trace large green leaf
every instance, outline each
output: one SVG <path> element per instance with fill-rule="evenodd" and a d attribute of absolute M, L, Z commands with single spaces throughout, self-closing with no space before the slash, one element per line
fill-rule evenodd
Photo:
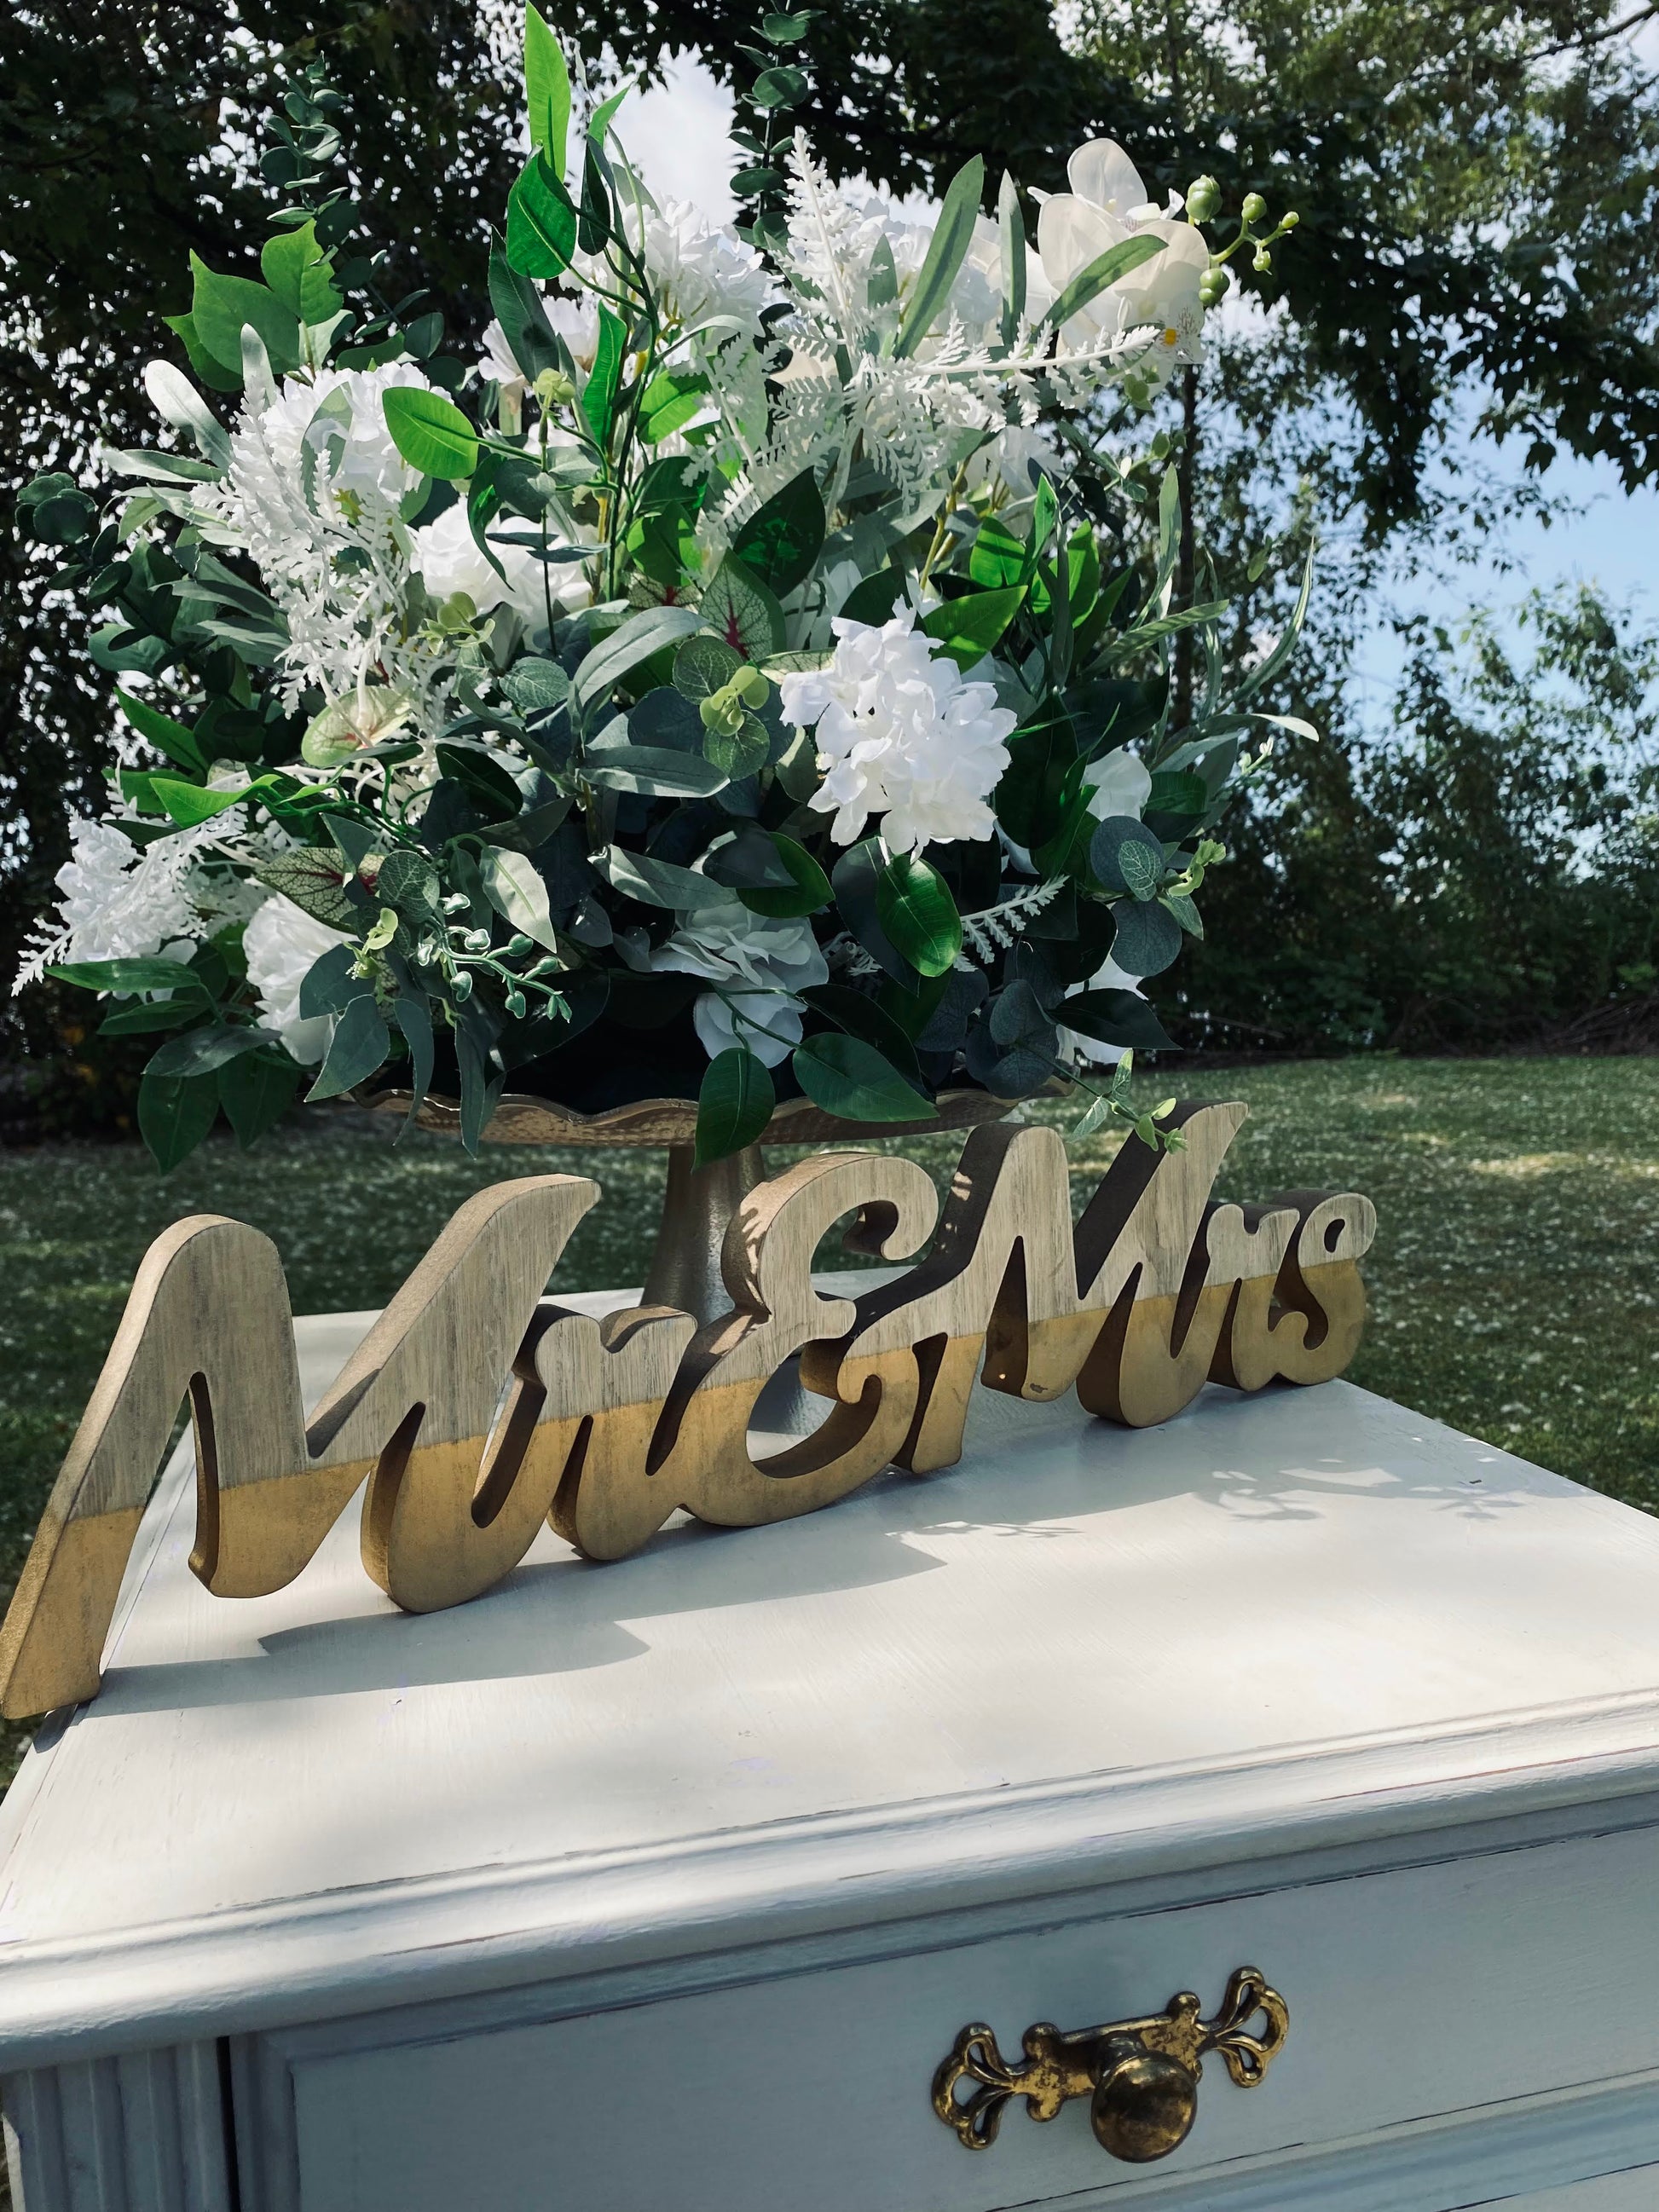
<path fill-rule="evenodd" d="M 556 175 L 562 179 L 571 106 L 571 86 L 567 64 L 556 38 L 532 3 L 526 5 L 524 60 L 529 128 L 532 146 L 545 155 Z"/>
<path fill-rule="evenodd" d="M 558 948 L 551 916 L 547 884 L 527 856 L 495 845 L 485 845 L 478 856 L 479 877 L 490 903 L 513 927 L 550 951 Z"/>
<path fill-rule="evenodd" d="M 1003 296 L 1002 336 L 1005 345 L 1012 345 L 1019 321 L 1025 313 L 1027 289 L 1027 244 L 1023 212 L 1017 187 L 1012 176 L 1005 170 L 998 195 L 1001 283 Z"/>
<path fill-rule="evenodd" d="M 95 962 L 53 963 L 45 972 L 54 979 L 98 991 L 128 993 L 182 989 L 207 997 L 200 978 L 185 963 L 172 959 L 130 957 Z"/>
<path fill-rule="evenodd" d="M 208 766 L 193 734 L 187 727 L 118 688 L 116 697 L 128 722 L 143 737 L 180 766 L 205 776 Z"/>
<path fill-rule="evenodd" d="M 1043 320 L 1048 326 L 1058 330 L 1111 285 L 1164 250 L 1164 240 L 1142 233 L 1119 241 L 1090 263 L 1066 286 L 1047 312 Z"/>
<path fill-rule="evenodd" d="M 914 288 L 894 348 L 899 358 L 915 352 L 945 309 L 972 239 L 984 185 L 984 161 L 975 154 L 958 172 L 947 189 L 926 258 Z"/>
<path fill-rule="evenodd" d="M 922 1097 L 874 1047 L 861 1038 L 842 1033 L 826 1033 L 807 1039 L 792 1055 L 792 1066 L 803 1091 L 828 1113 L 856 1122 L 898 1123 L 933 1119 L 935 1109 L 931 1102 Z"/>
<path fill-rule="evenodd" d="M 266 241 L 261 252 L 261 269 L 269 288 L 301 323 L 307 325 L 325 325 L 340 313 L 344 304 L 332 281 L 333 259 L 317 242 L 314 222 L 309 221 L 294 229 L 276 234 Z"/>
<path fill-rule="evenodd" d="M 160 1076 L 196 1075 L 213 1072 L 245 1054 L 258 1050 L 270 1041 L 255 1030 L 221 1023 L 198 1028 L 161 1046 L 148 1063 L 147 1071 Z"/>
<path fill-rule="evenodd" d="M 974 665 L 996 647 L 1027 594 L 1022 583 L 995 590 L 981 591 L 945 601 L 926 615 L 922 625 L 927 635 L 942 643 L 944 652 L 964 670 Z"/>
<path fill-rule="evenodd" d="M 606 446 L 614 419 L 628 336 L 624 324 L 605 306 L 599 307 L 599 339 L 593 364 L 583 389 L 581 407 L 599 446 Z"/>
<path fill-rule="evenodd" d="M 1136 993 L 1121 988 L 1103 988 L 1087 990 L 1062 1000 L 1055 1009 L 1056 1018 L 1075 1031 L 1120 1048 L 1139 1049 L 1170 1048 L 1172 1044 L 1149 1002 Z"/>
<path fill-rule="evenodd" d="M 732 772 L 711 756 L 707 758 L 670 747 L 639 746 L 625 744 L 590 747 L 583 768 L 588 781 L 596 787 L 650 796 L 711 797 L 726 786 Z"/>
<path fill-rule="evenodd" d="M 730 556 L 722 562 L 703 592 L 701 611 L 703 623 L 718 638 L 750 660 L 760 661 L 785 644 L 785 620 L 777 598 L 744 562 Z"/>
<path fill-rule="evenodd" d="M 577 218 L 568 190 L 544 157 L 533 152 L 508 194 L 506 256 L 512 268 L 526 276 L 544 279 L 559 276 L 568 269 L 576 246 Z"/>
<path fill-rule="evenodd" d="M 685 427 L 702 409 L 709 389 L 708 379 L 696 372 L 664 370 L 653 378 L 640 402 L 639 434 L 642 443 L 653 445 Z"/>
<path fill-rule="evenodd" d="M 534 283 L 514 267 L 501 245 L 492 244 L 488 263 L 488 284 L 490 303 L 516 364 L 527 379 L 533 380 L 544 369 L 559 366 L 560 356 L 556 338 Z"/>
<path fill-rule="evenodd" d="M 229 392 L 240 391 L 242 380 L 239 343 L 237 363 L 234 371 L 221 364 L 202 342 L 190 313 L 174 316 L 164 316 L 160 319 L 177 336 L 183 345 L 192 370 L 199 380 L 215 390 Z"/>
<path fill-rule="evenodd" d="M 712 1059 L 700 1088 L 694 1162 L 698 1168 L 739 1151 L 757 1140 L 771 1118 L 776 1094 L 769 1072 L 757 1056 L 742 1046 L 732 1046 Z"/>
<path fill-rule="evenodd" d="M 393 386 L 383 394 L 384 414 L 389 433 L 404 460 L 426 476 L 447 480 L 470 477 L 477 465 L 480 449 L 477 434 L 463 413 L 440 392 L 418 387 Z"/>
<path fill-rule="evenodd" d="M 301 1078 L 300 1068 L 284 1055 L 267 1050 L 244 1054 L 224 1064 L 217 1072 L 217 1097 L 241 1149 L 249 1150 L 279 1119 L 295 1097 Z"/>
<path fill-rule="evenodd" d="M 772 592 L 781 598 L 806 579 L 823 547 L 827 525 L 825 511 L 814 473 L 809 467 L 790 480 L 741 526 L 732 543 L 732 552 L 759 576 Z"/>
<path fill-rule="evenodd" d="M 696 632 L 702 626 L 701 615 L 682 605 L 650 608 L 630 617 L 587 653 L 576 669 L 572 683 L 572 696 L 580 713 L 604 701 L 630 671 L 661 649 Z"/>
<path fill-rule="evenodd" d="M 900 854 L 890 859 L 876 884 L 876 910 L 882 927 L 895 949 L 924 976 L 942 975 L 952 966 L 963 945 L 962 923 L 951 893 L 939 872 L 917 854 Z"/>
<path fill-rule="evenodd" d="M 372 994 L 366 992 L 350 1000 L 336 1020 L 324 1065 L 307 1094 L 307 1103 L 339 1096 L 367 1079 L 385 1061 L 390 1048 L 390 1034 Z"/>
<path fill-rule="evenodd" d="M 140 1081 L 137 1101 L 139 1130 L 161 1174 L 168 1174 L 206 1137 L 216 1119 L 219 1104 L 216 1079 L 212 1073 L 182 1076 L 151 1074 L 147 1071 Z"/>
<path fill-rule="evenodd" d="M 795 841 L 777 832 L 771 832 L 771 841 L 779 859 L 794 880 L 790 887 L 738 887 L 737 896 L 750 910 L 772 918 L 796 918 L 819 912 L 830 904 L 833 895 L 830 880 L 817 861 Z"/>
<path fill-rule="evenodd" d="M 190 258 L 194 286 L 190 320 L 196 340 L 226 374 L 242 382 L 242 330 L 249 325 L 258 334 L 274 371 L 281 374 L 298 368 L 301 360 L 298 315 L 264 284 L 247 278 L 215 274 L 192 251 Z"/>
<path fill-rule="evenodd" d="M 264 786 L 264 780 L 229 791 L 210 790 L 204 786 L 157 772 L 148 779 L 152 798 L 179 827 L 194 827 L 237 805 Z"/>
<path fill-rule="evenodd" d="M 613 845 L 594 857 L 594 866 L 614 889 L 642 902 L 677 911 L 693 911 L 728 900 L 730 890 L 700 872 L 639 853 L 632 853 Z"/>

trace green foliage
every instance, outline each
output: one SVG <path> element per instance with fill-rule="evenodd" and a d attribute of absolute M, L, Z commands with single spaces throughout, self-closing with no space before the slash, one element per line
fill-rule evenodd
<path fill-rule="evenodd" d="M 695 1151 L 695 1164 L 700 1168 L 756 1142 L 771 1118 L 776 1095 L 769 1071 L 756 1054 L 739 1045 L 722 1051 L 710 1060 L 700 1090 Z"/>
<path fill-rule="evenodd" d="M 1491 1049 L 1553 1036 L 1563 1042 L 1637 1040 L 1651 1033 L 1659 924 L 1659 783 L 1653 757 L 1659 635 L 1581 589 L 1529 599 L 1510 624 L 1479 613 L 1461 629 L 1423 621 L 1413 628 L 1406 675 L 1389 741 L 1354 756 L 1297 740 L 1286 746 L 1255 800 L 1225 827 L 1232 859 L 1205 890 L 1211 934 L 1189 951 L 1170 992 L 1157 994 L 1183 1037 L 1302 1051 L 1370 1045 L 1414 1050 Z"/>

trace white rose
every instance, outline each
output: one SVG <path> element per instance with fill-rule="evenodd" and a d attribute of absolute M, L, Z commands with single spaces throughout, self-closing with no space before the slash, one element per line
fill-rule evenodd
<path fill-rule="evenodd" d="M 1088 809 L 1097 818 L 1141 817 L 1152 788 L 1152 775 L 1139 758 L 1125 749 L 1120 747 L 1091 765 L 1085 775 L 1096 787 Z"/>
<path fill-rule="evenodd" d="M 441 604 L 456 592 L 465 592 L 480 616 L 507 602 L 532 618 L 543 611 L 543 596 L 539 562 L 528 550 L 506 544 L 493 548 L 506 573 L 505 579 L 492 568 L 471 533 L 464 501 L 458 500 L 434 521 L 411 532 L 412 566 L 419 571 L 430 598 Z"/>
<path fill-rule="evenodd" d="M 321 1060 L 327 1046 L 329 1023 L 327 1016 L 301 1018 L 299 1010 L 300 987 L 315 962 L 336 945 L 350 944 L 353 940 L 313 918 L 283 896 L 273 893 L 265 899 L 246 927 L 243 942 L 249 981 L 259 999 L 262 1025 L 276 1032 L 291 1057 L 301 1064 L 313 1065 Z"/>
<path fill-rule="evenodd" d="M 702 976 L 721 986 L 723 994 L 702 993 L 693 1005 L 693 1019 L 699 1038 L 711 1059 L 734 1044 L 744 1046 L 768 1066 L 778 1065 L 802 1038 L 802 1015 L 790 997 L 828 981 L 829 970 L 808 921 L 757 916 L 734 897 L 691 914 L 650 959 L 653 969 Z"/>

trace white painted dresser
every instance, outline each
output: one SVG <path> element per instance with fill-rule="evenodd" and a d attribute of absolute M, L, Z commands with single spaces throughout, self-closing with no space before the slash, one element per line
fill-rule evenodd
<path fill-rule="evenodd" d="M 1431 2212 L 1499 2202 L 1530 2212 L 1655 2212 L 1659 2206 L 1659 1524 L 1341 1383 L 1243 1400 L 1214 1389 L 1169 1428 L 1135 1434 L 981 1393 L 965 1462 L 927 1480 L 890 1477 L 828 1513 L 744 1534 L 679 1526 L 621 1565 L 585 1566 L 547 1534 L 507 1586 L 451 1613 L 400 1617 L 362 1575 L 349 1519 L 296 1584 L 258 1601 L 212 1600 L 185 1570 L 193 1515 L 182 1467 L 162 1483 L 128 1576 L 103 1694 L 42 1739 L 0 1816 L 0 2065 L 14 2183 L 25 2212 L 957 2212 L 1054 2203 L 1193 2212 Z M 984 2022 L 1011 2060 L 1034 2022 L 1073 2030 L 1157 2012 L 1184 1989 L 1212 2012 L 1243 1966 L 1257 1966 L 1289 2003 L 1289 2036 L 1261 2086 L 1241 2089 L 1209 2058 L 1189 2137 L 1158 2165 L 1121 2164 L 1096 2143 L 1086 2097 L 1038 2125 L 1013 2101 L 991 2147 L 969 2150 L 933 2110 L 932 2077 L 964 2025 Z M 313 1394 L 368 1321 L 362 1316 L 300 1325 Z"/>

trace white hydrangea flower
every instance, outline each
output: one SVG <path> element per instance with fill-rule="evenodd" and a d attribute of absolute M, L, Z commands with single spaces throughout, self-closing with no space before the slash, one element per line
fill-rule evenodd
<path fill-rule="evenodd" d="M 259 1000 L 262 1026 L 276 1033 L 294 1060 L 313 1066 L 322 1060 L 327 1046 L 329 1024 L 327 1016 L 301 1018 L 299 1010 L 300 987 L 314 963 L 336 945 L 349 944 L 353 940 L 314 919 L 283 896 L 269 894 L 246 926 L 243 940 L 249 982 Z"/>
<path fill-rule="evenodd" d="M 670 939 L 651 954 L 653 969 L 698 975 L 721 986 L 726 995 L 706 991 L 693 1004 L 693 1020 L 700 1040 L 711 1059 L 735 1044 L 744 1046 L 769 1066 L 779 1064 L 802 1038 L 801 1011 L 789 1002 L 791 995 L 829 981 L 829 970 L 808 921 L 770 918 L 755 915 L 734 897 L 696 911 L 684 921 Z"/>
<path fill-rule="evenodd" d="M 907 608 L 880 629 L 838 617 L 831 625 L 838 641 L 831 664 L 820 672 L 786 674 L 781 684 L 783 713 L 798 727 L 816 726 L 817 751 L 826 778 L 814 805 L 836 810 L 830 834 L 837 844 L 853 844 L 872 817 L 882 817 L 882 834 L 890 851 L 905 852 L 934 842 L 983 839 L 996 827 L 988 799 L 1009 763 L 1006 739 L 1017 725 L 1017 714 L 997 705 L 993 684 L 968 681 L 931 638 L 914 629 L 914 611 Z"/>
<path fill-rule="evenodd" d="M 1121 147 L 1104 138 L 1077 149 L 1067 163 L 1071 191 L 1044 201 L 1038 216 L 1038 250 L 1045 280 L 1055 296 L 1097 256 L 1133 235 L 1150 235 L 1161 240 L 1164 250 L 1101 293 L 1063 325 L 1061 350 L 1086 351 L 1144 329 L 1148 338 L 1139 368 L 1143 376 L 1160 382 L 1177 366 L 1201 359 L 1203 313 L 1198 286 L 1210 260 L 1207 244 L 1197 227 L 1174 219 L 1182 204 L 1176 196 L 1164 210 L 1148 200 L 1142 179 Z"/>

